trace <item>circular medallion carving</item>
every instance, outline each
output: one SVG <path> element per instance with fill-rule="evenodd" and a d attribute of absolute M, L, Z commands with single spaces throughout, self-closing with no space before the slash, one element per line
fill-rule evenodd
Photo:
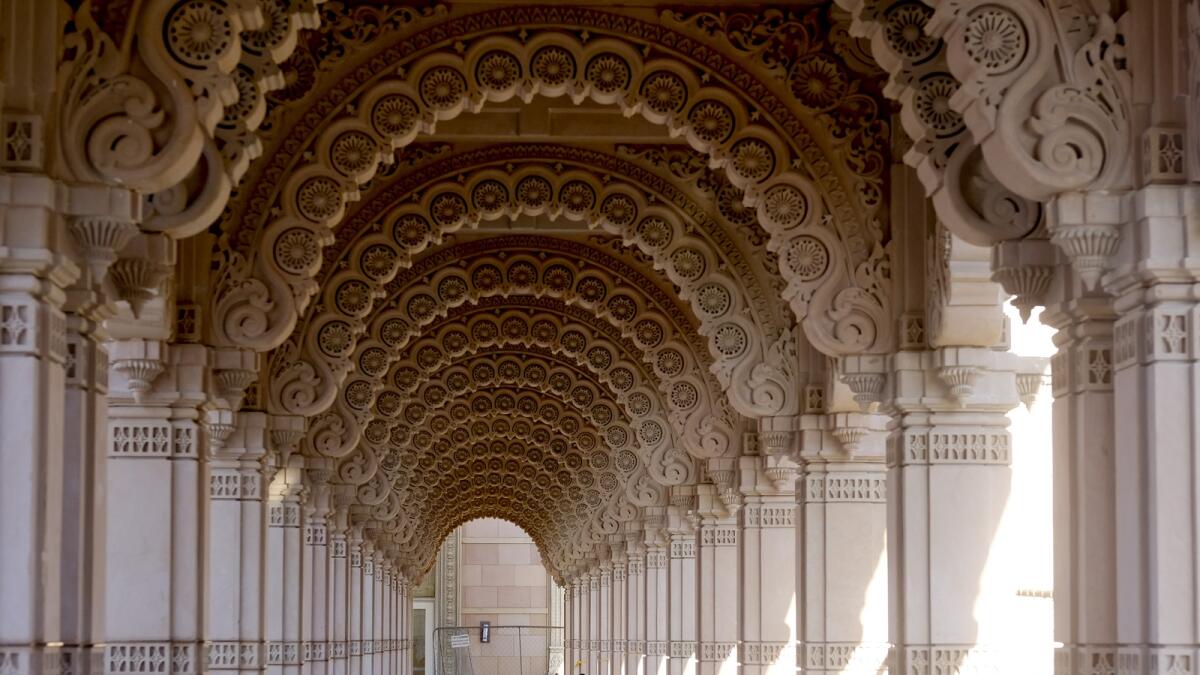
<path fill-rule="evenodd" d="M 439 66 L 430 69 L 423 74 L 420 80 L 419 87 L 422 99 L 428 107 L 438 110 L 445 110 L 455 107 L 466 94 L 466 82 L 458 71 L 448 66 Z"/>
<path fill-rule="evenodd" d="M 725 142 L 732 134 L 735 123 L 733 112 L 723 103 L 713 100 L 703 100 L 692 107 L 688 115 L 688 122 L 694 135 L 703 141 L 716 144 Z"/>
<path fill-rule="evenodd" d="M 802 105 L 815 110 L 826 110 L 838 104 L 848 91 L 850 84 L 848 75 L 834 57 L 823 53 L 816 53 L 800 58 L 793 66 L 790 78 L 791 92 Z"/>
<path fill-rule="evenodd" d="M 341 209 L 343 196 L 340 187 L 337 182 L 330 178 L 321 176 L 316 176 L 305 180 L 297 191 L 295 200 L 296 206 L 300 214 L 311 221 L 320 223 L 332 217 Z"/>
<path fill-rule="evenodd" d="M 805 235 L 796 238 L 789 243 L 785 256 L 786 265 L 800 281 L 809 282 L 817 279 L 824 275 L 829 263 L 829 253 L 824 244 L 818 239 L 811 236 Z"/>
<path fill-rule="evenodd" d="M 767 191 L 764 202 L 764 214 L 773 226 L 784 229 L 794 227 L 802 223 L 807 216 L 809 211 L 807 197 L 798 189 L 789 185 L 777 185 Z"/>
<path fill-rule="evenodd" d="M 348 280 L 339 285 L 335 293 L 335 303 L 338 310 L 347 315 L 356 316 L 368 310 L 372 302 L 370 287 L 364 282 L 357 280 Z"/>
<path fill-rule="evenodd" d="M 929 128 L 942 136 L 951 135 L 958 132 L 962 124 L 961 116 L 950 107 L 950 99 L 958 89 L 958 84 L 950 74 L 940 73 L 927 77 L 918 84 L 914 99 L 914 108 L 919 119 Z"/>
<path fill-rule="evenodd" d="M 330 358 L 337 359 L 345 357 L 353 347 L 354 336 L 349 324 L 343 321 L 331 321 L 322 326 L 318 333 L 317 342 L 319 348 L 322 353 Z"/>
<path fill-rule="evenodd" d="M 631 77 L 631 69 L 624 59 L 613 53 L 604 53 L 594 57 L 589 61 L 585 71 L 586 78 L 594 90 L 603 94 L 611 94 L 628 88 Z"/>
<path fill-rule="evenodd" d="M 274 259 L 277 266 L 286 273 L 297 275 L 308 273 L 317 262 L 320 251 L 320 247 L 314 235 L 308 230 L 301 228 L 292 228 L 283 232 L 274 242 Z"/>
<path fill-rule="evenodd" d="M 986 5 L 971 14 L 963 35 L 966 52 L 972 60 L 981 65 L 987 73 L 998 74 L 1011 70 L 1023 57 L 1027 49 L 1027 39 L 1024 27 L 1016 15 L 1009 10 L 995 5 Z"/>
<path fill-rule="evenodd" d="M 394 272 L 397 261 L 396 253 L 391 247 L 383 244 L 374 244 L 365 249 L 360 257 L 360 266 L 364 273 L 373 280 L 378 281 L 384 280 Z"/>
<path fill-rule="evenodd" d="M 727 323 L 718 327 L 714 334 L 713 340 L 716 348 L 723 358 L 735 358 L 742 355 L 747 349 L 749 341 L 745 331 L 739 324 Z"/>
<path fill-rule="evenodd" d="M 374 139 L 367 134 L 360 131 L 348 131 L 339 135 L 330 146 L 330 162 L 336 170 L 346 176 L 353 176 L 361 173 L 372 167 L 375 162 L 378 151 L 378 147 Z"/>
<path fill-rule="evenodd" d="M 521 78 L 521 66 L 516 57 L 504 51 L 494 50 L 481 57 L 476 66 L 476 81 L 481 88 L 502 91 L 514 88 Z"/>
<path fill-rule="evenodd" d="M 224 5 L 204 0 L 190 0 L 177 3 L 167 15 L 164 28 L 167 47 L 173 58 L 186 65 L 203 68 L 216 60 L 233 47 L 235 36 L 233 24 Z"/>
<path fill-rule="evenodd" d="M 648 75 L 642 80 L 641 95 L 647 108 L 658 114 L 663 115 L 676 112 L 683 108 L 687 98 L 687 87 L 683 80 L 673 73 L 666 71 L 658 71 Z"/>
<path fill-rule="evenodd" d="M 759 182 L 771 176 L 775 169 L 776 160 L 774 151 L 765 142 L 752 138 L 741 140 L 734 144 L 730 151 L 731 162 L 733 170 L 739 177 L 752 182 Z"/>
<path fill-rule="evenodd" d="M 409 97 L 397 94 L 392 94 L 383 97 L 374 104 L 371 115 L 371 121 L 374 128 L 381 136 L 392 138 L 402 137 L 410 133 L 416 125 L 419 113 L 419 109 L 416 103 Z"/>
<path fill-rule="evenodd" d="M 889 9 L 884 22 L 884 36 L 889 46 L 900 55 L 913 62 L 922 62 L 934 54 L 938 48 L 940 42 L 926 34 L 924 28 L 934 10 L 918 0 L 912 0 L 911 2 L 897 3 Z"/>
<path fill-rule="evenodd" d="M 562 48 L 554 46 L 540 48 L 531 59 L 531 74 L 546 85 L 555 86 L 561 85 L 573 79 L 575 74 L 575 61 L 571 53 Z"/>

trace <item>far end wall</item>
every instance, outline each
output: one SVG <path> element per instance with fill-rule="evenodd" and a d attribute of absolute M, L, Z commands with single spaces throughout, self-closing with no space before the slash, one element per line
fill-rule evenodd
<path fill-rule="evenodd" d="M 461 529 L 460 617 L 463 626 L 478 626 L 480 621 L 490 621 L 493 626 L 551 626 L 549 607 L 552 581 L 541 563 L 539 554 L 533 541 L 522 529 L 507 521 L 496 519 L 479 519 L 463 525 Z"/>

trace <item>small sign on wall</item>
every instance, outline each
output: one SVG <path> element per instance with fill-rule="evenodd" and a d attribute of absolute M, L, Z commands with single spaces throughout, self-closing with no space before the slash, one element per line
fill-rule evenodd
<path fill-rule="evenodd" d="M 450 646 L 455 649 L 466 648 L 470 646 L 469 634 L 465 633 L 452 635 L 450 637 Z"/>
<path fill-rule="evenodd" d="M 490 621 L 480 621 L 480 643 L 490 643 Z"/>

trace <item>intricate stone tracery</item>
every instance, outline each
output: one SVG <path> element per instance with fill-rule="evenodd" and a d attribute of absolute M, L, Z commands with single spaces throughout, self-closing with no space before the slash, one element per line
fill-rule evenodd
<path fill-rule="evenodd" d="M 760 194 L 770 192 L 777 198 L 759 205 L 759 218 L 779 246 L 805 228 L 822 229 L 822 198 L 816 186 L 790 169 L 788 146 L 768 128 L 749 124 L 747 109 L 724 89 L 703 85 L 693 73 L 670 61 L 646 61 L 620 42 L 599 40 L 579 44 L 562 35 L 548 33 L 519 43 L 491 37 L 468 49 L 463 56 L 445 54 L 427 57 L 404 79 L 378 82 L 360 94 L 355 116 L 345 117 L 322 134 L 321 147 L 333 142 L 334 130 L 373 135 L 379 148 L 405 146 L 417 132 L 433 132 L 434 121 L 481 109 L 485 101 L 504 100 L 516 95 L 516 86 L 494 86 L 499 63 L 536 75 L 538 63 L 532 61 L 547 49 L 583 64 L 572 87 L 526 78 L 523 95 L 562 95 L 620 105 L 627 114 L 642 114 L 710 154 L 736 188 L 745 190 L 747 203 L 762 202 Z M 251 254 L 253 262 L 236 253 L 222 283 L 217 303 L 218 331 L 227 339 L 270 346 L 290 327 L 293 314 L 308 303 L 313 286 L 304 275 L 289 274 L 270 263 L 271 257 Z M 348 177 L 314 163 L 293 172 L 281 195 L 282 216 L 265 230 L 262 246 L 270 251 L 280 232 L 308 231 L 316 246 L 327 242 L 324 228 L 340 217 L 355 189 L 352 181 L 339 193 L 332 187 Z M 832 308 L 811 312 L 810 321 L 828 326 L 816 334 L 831 351 L 870 348 L 873 340 L 887 343 L 886 299 L 868 289 L 859 302 L 845 302 L 836 294 L 831 295 Z M 497 184 L 487 183 L 471 199 L 446 193 L 428 202 L 430 222 L 442 229 L 452 229 L 479 219 L 504 215 L 503 208 L 488 208 L 504 198 Z M 691 108 L 702 105 L 707 114 L 728 110 L 730 127 L 739 131 L 723 141 L 707 140 L 692 132 L 688 118 L 655 113 L 656 102 L 648 102 L 642 94 L 658 97 L 670 83 Z M 619 198 L 606 202 L 589 193 L 585 183 L 567 182 L 561 186 L 556 201 L 563 212 L 599 225 L 620 226 L 619 216 L 627 212 Z M 829 284 L 855 284 L 854 261 L 838 259 L 836 266 L 848 268 L 823 280 Z M 384 116 L 389 124 L 379 125 L 379 110 L 427 109 L 414 116 Z M 539 195 L 540 181 L 533 180 L 525 185 L 512 185 L 508 193 Z M 808 283 L 784 270 L 798 294 L 809 294 Z M 841 251 L 844 246 L 836 235 L 831 237 L 832 250 Z M 645 85 L 640 91 L 632 85 L 635 73 Z M 854 315 L 837 321 L 832 315 Z M 631 96 L 615 96 L 628 89 Z M 490 79 L 479 79 L 484 70 Z"/>

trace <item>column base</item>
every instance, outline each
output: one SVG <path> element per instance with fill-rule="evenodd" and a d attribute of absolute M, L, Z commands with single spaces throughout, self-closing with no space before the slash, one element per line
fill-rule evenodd
<path fill-rule="evenodd" d="M 957 675 L 1003 675 L 1007 672 L 1004 666 L 1004 653 L 1000 647 L 974 644 L 958 645 L 940 644 L 938 645 L 913 645 L 895 648 L 893 652 L 893 672 L 909 675 L 940 675 L 944 673 L 953 673 Z"/>
<path fill-rule="evenodd" d="M 27 645 L 0 645 L 0 673 L 7 675 L 42 675 L 48 673 L 59 675 L 98 675 L 104 673 L 104 646 L 85 647 L 75 646 L 50 647 L 42 645 L 31 646 Z"/>
<path fill-rule="evenodd" d="M 798 645 L 799 655 L 798 662 L 803 666 L 803 672 L 822 675 L 844 674 L 849 675 L 875 675 L 881 672 L 887 672 L 890 645 L 886 643 L 830 642 L 811 642 Z M 926 671 L 895 670 L 906 675 L 923 675 Z"/>
<path fill-rule="evenodd" d="M 251 669 L 257 669 L 260 665 L 261 642 L 220 641 L 208 643 L 205 647 L 207 654 L 205 661 L 207 665 L 206 671 L 220 671 L 224 670 L 235 671 Z"/>
<path fill-rule="evenodd" d="M 1055 652 L 1055 675 L 1140 675 L 1144 673 L 1151 675 L 1164 675 L 1195 672 L 1196 663 L 1200 663 L 1200 645 L 1181 645 L 1129 646 L 1082 644 L 1060 646 Z"/>

